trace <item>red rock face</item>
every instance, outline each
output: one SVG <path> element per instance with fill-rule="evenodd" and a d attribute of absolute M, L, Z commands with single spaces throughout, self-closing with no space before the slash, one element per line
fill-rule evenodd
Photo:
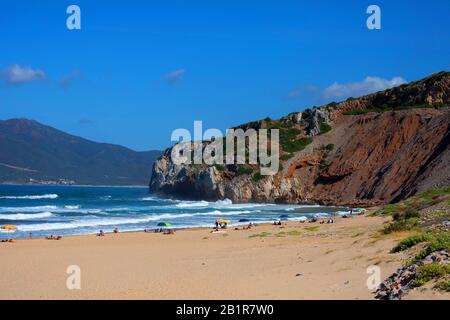
<path fill-rule="evenodd" d="M 264 120 L 243 124 L 240 128 L 266 128 L 268 124 L 298 129 L 299 133 L 294 139 L 310 137 L 312 143 L 292 153 L 282 164 L 283 169 L 274 176 L 257 179 L 251 174 L 237 175 L 234 169 L 225 168 L 219 171 L 207 166 L 179 168 L 171 163 L 167 156 L 163 156 L 155 165 L 149 191 L 163 194 L 202 199 L 221 199 L 228 198 L 235 202 L 275 202 L 298 203 L 310 202 L 339 205 L 371 205 L 391 202 L 422 191 L 450 185 L 450 72 L 440 72 L 418 81 L 358 98 L 290 114 L 276 121 Z M 328 129 L 322 130 L 323 123 L 327 123 Z"/>
<path fill-rule="evenodd" d="M 341 116 L 336 122 L 336 129 L 328 133 L 330 140 L 337 147 L 329 160 L 329 166 L 320 173 L 311 196 L 317 199 L 340 199 L 343 203 L 355 199 L 378 200 L 384 203 L 413 192 L 418 188 L 419 181 L 423 182 L 433 178 L 432 185 L 441 186 L 449 184 L 448 174 L 438 176 L 427 173 L 427 166 L 445 155 L 449 148 L 449 140 L 450 114 L 449 110 L 417 109 L 418 110 L 376 113 L 354 116 Z"/>

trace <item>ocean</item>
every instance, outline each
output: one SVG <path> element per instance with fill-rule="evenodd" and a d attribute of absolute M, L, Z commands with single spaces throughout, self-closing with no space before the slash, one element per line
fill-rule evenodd
<path fill-rule="evenodd" d="M 101 229 L 108 233 L 117 227 L 122 232 L 156 228 L 158 223 L 165 222 L 173 224 L 173 228 L 213 227 L 216 219 L 221 218 L 231 220 L 230 226 L 247 224 L 238 220 L 247 219 L 255 223 L 272 222 L 282 216 L 286 220 L 305 220 L 314 216 L 323 217 L 339 214 L 348 213 L 348 208 L 338 207 L 330 207 L 315 205 L 289 205 L 249 203 L 245 204 L 235 204 L 228 200 L 220 200 L 215 202 L 199 201 L 187 201 L 164 199 L 148 193 L 148 188 L 100 187 L 56 186 L 30 186 L 0 185 L 0 225 L 13 225 L 17 227 L 17 231 L 0 230 L 0 239 L 9 238 L 26 238 L 31 231 L 33 237 L 39 237 L 51 235 L 77 235 L 97 233 Z"/>

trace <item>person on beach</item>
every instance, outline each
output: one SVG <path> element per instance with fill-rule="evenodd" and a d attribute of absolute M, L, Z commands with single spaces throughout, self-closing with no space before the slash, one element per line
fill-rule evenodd
<path fill-rule="evenodd" d="M 62 239 L 62 236 L 57 236 L 51 235 L 45 238 L 48 240 L 58 240 Z"/>
<path fill-rule="evenodd" d="M 116 227 L 113 231 L 113 233 L 117 233 L 115 234 L 119 233 L 118 227 L 117 229 Z"/>
<path fill-rule="evenodd" d="M 32 239 L 32 232 L 29 232 L 28 236 L 29 234 L 29 239 Z"/>
<path fill-rule="evenodd" d="M 104 236 L 105 235 L 103 230 L 100 230 L 98 234 L 96 235 L 99 236 Z"/>

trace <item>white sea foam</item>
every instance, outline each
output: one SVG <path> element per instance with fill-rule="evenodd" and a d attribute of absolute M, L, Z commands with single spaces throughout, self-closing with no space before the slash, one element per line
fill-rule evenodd
<path fill-rule="evenodd" d="M 29 213 L 47 211 L 54 213 L 67 213 L 92 214 L 103 213 L 104 211 L 100 209 L 80 209 L 80 206 L 67 206 L 61 207 L 48 205 L 46 206 L 20 207 L 0 207 L 0 212 L 18 212 Z"/>
<path fill-rule="evenodd" d="M 217 200 L 215 203 L 215 204 L 220 205 L 231 205 L 233 204 L 231 200 L 229 199 L 225 199 L 223 200 Z"/>
<path fill-rule="evenodd" d="M 229 216 L 242 214 L 246 214 L 259 212 L 261 211 L 247 211 L 249 210 L 243 211 L 225 211 L 215 210 L 211 212 L 209 212 L 199 213 L 195 215 L 204 215 L 223 216 Z"/>
<path fill-rule="evenodd" d="M 287 219 L 290 221 L 304 221 L 308 220 L 308 217 L 304 216 L 299 216 L 301 217 L 289 218 Z"/>
<path fill-rule="evenodd" d="M 67 205 L 63 207 L 66 209 L 73 210 L 77 209 L 80 209 L 81 206 L 79 205 Z"/>
<path fill-rule="evenodd" d="M 54 199 L 58 198 L 58 195 L 56 194 L 47 194 L 43 195 L 34 195 L 16 196 L 1 196 L 0 199 L 28 199 L 32 200 L 45 199 Z"/>
<path fill-rule="evenodd" d="M 193 208 L 206 207 L 210 205 L 212 203 L 205 201 L 199 201 L 195 202 L 189 201 L 185 201 L 187 202 L 182 202 L 175 205 L 175 207 L 180 208 Z"/>
<path fill-rule="evenodd" d="M 151 196 L 147 196 L 149 197 L 145 197 L 141 198 L 141 201 L 155 201 L 159 200 L 158 198 Z"/>
<path fill-rule="evenodd" d="M 346 215 L 351 215 L 349 214 L 355 215 L 359 214 L 364 211 L 356 209 L 353 209 L 352 213 L 350 213 L 350 210 L 346 211 L 338 211 L 335 213 L 341 216 Z"/>
<path fill-rule="evenodd" d="M 9 220 L 13 221 L 18 220 L 29 220 L 45 218 L 51 217 L 54 215 L 50 212 L 40 212 L 42 213 L 30 214 L 25 214 L 21 213 L 15 214 L 0 214 L 0 220 Z"/>
<path fill-rule="evenodd" d="M 46 206 L 42 206 L 24 207 L 0 207 L 0 212 L 33 212 L 48 211 L 55 210 L 59 207 L 55 206 L 47 205 Z"/>
<path fill-rule="evenodd" d="M 313 215 L 315 218 L 325 218 L 330 216 L 330 214 L 326 213 L 317 213 Z"/>
<path fill-rule="evenodd" d="M 190 214 L 162 214 L 160 215 L 155 215 L 143 218 L 112 218 L 90 219 L 76 221 L 64 222 L 46 223 L 27 225 L 18 225 L 19 231 L 37 231 L 58 230 L 73 229 L 87 227 L 97 227 L 101 228 L 103 226 L 116 226 L 128 224 L 137 224 L 161 220 L 178 218 L 183 217 L 190 217 L 194 215 Z"/>

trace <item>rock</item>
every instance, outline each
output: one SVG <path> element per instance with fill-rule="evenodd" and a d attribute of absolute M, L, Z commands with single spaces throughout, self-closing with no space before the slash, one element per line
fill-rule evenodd
<path fill-rule="evenodd" d="M 300 124 L 302 119 L 302 113 L 300 112 L 296 112 L 298 113 L 294 113 L 292 116 L 292 121 L 296 124 Z"/>
<path fill-rule="evenodd" d="M 415 263 L 408 267 L 400 268 L 389 277 L 381 283 L 375 293 L 375 298 L 382 300 L 391 300 L 400 299 L 409 292 L 411 288 L 410 285 L 411 281 L 416 278 L 419 267 L 426 264 L 434 262 L 443 263 L 449 263 L 450 261 L 448 257 L 449 252 L 445 250 L 441 250 L 430 254 L 419 262 Z"/>
<path fill-rule="evenodd" d="M 311 110 L 307 110 L 305 113 L 306 119 L 305 117 L 303 121 L 306 127 L 306 131 L 307 135 L 311 136 L 315 136 L 321 133 L 321 125 L 324 123 L 330 125 L 330 122 L 329 113 L 326 109 L 322 108 L 315 108 Z"/>

